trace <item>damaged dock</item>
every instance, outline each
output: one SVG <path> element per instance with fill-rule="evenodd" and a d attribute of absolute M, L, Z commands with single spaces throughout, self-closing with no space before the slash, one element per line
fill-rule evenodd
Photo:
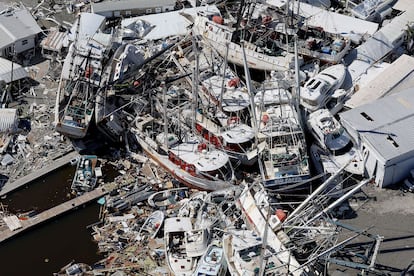
<path fill-rule="evenodd" d="M 25 231 L 46 221 L 57 217 L 67 212 L 85 204 L 104 195 L 108 192 L 105 188 L 101 188 L 95 189 L 82 195 L 72 199 L 54 207 L 47 210 L 26 220 L 19 220 L 21 227 L 13 231 L 7 228 L 0 232 L 0 243 L 5 241 Z"/>
<path fill-rule="evenodd" d="M 69 163 L 73 159 L 79 155 L 76 151 L 72 151 L 55 160 L 48 166 L 35 171 L 16 180 L 10 183 L 6 183 L 4 187 L 0 191 L 0 196 L 4 196 L 13 191 L 28 184 L 33 181 Z"/>

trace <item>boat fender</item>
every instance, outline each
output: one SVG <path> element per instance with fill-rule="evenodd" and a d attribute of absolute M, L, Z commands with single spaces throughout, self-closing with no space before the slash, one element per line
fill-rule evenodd
<path fill-rule="evenodd" d="M 218 24 L 223 25 L 224 23 L 224 19 L 220 16 L 216 15 L 212 17 L 212 21 Z"/>
<path fill-rule="evenodd" d="M 265 114 L 262 116 L 262 121 L 265 126 L 268 122 L 270 118 L 269 119 L 269 115 Z"/>
<path fill-rule="evenodd" d="M 238 123 L 240 120 L 237 116 L 233 116 L 231 117 L 227 120 L 227 124 L 230 125 Z"/>
<path fill-rule="evenodd" d="M 228 81 L 228 86 L 231 87 L 235 87 L 239 85 L 240 81 L 240 79 L 238 78 L 232 78 L 232 79 Z"/>
<path fill-rule="evenodd" d="M 275 213 L 275 214 L 280 221 L 282 222 L 286 219 L 287 215 L 282 209 L 277 209 Z"/>

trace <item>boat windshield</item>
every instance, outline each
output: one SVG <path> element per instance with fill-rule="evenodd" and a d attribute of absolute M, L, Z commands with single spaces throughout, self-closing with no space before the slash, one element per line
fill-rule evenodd
<path fill-rule="evenodd" d="M 333 80 L 337 80 L 338 79 L 334 76 L 330 74 L 325 73 L 321 73 L 321 75 L 327 76 L 333 79 Z"/>
<path fill-rule="evenodd" d="M 246 262 L 250 262 L 254 257 L 256 257 L 260 256 L 261 252 L 261 244 L 258 244 L 241 250 L 240 249 L 239 254 L 242 260 Z"/>
<path fill-rule="evenodd" d="M 343 155 L 350 151 L 354 145 L 353 144 L 351 140 L 349 140 L 348 144 L 342 148 L 338 150 L 332 151 L 332 153 L 334 156 L 338 156 Z"/>

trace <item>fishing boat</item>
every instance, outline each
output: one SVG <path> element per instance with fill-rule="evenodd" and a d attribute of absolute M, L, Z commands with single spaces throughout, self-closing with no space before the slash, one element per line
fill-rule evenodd
<path fill-rule="evenodd" d="M 227 57 L 228 62 L 243 66 L 243 57 L 242 44 L 245 48 L 247 61 L 250 68 L 254 69 L 270 71 L 274 70 L 281 71 L 285 71 L 294 68 L 294 55 L 291 54 L 277 48 L 260 47 L 254 43 L 249 41 L 250 33 L 244 30 L 233 27 L 236 22 L 231 21 L 227 21 L 217 12 L 201 11 L 195 17 L 183 14 L 191 23 L 194 23 L 193 28 L 194 32 L 198 35 L 211 47 L 217 50 L 222 57 Z"/>
<path fill-rule="evenodd" d="M 360 153 L 356 148 L 350 136 L 336 118 L 326 109 L 320 109 L 313 112 L 308 115 L 307 124 L 310 131 L 317 142 L 325 151 L 327 151 L 331 159 L 340 167 L 350 160 L 352 160 L 350 164 L 344 170 L 354 174 L 361 175 L 364 173 L 364 167 L 362 155 Z"/>
<path fill-rule="evenodd" d="M 148 198 L 148 203 L 151 207 L 158 208 L 165 208 L 170 205 L 174 205 L 178 203 L 179 201 L 188 196 L 188 188 L 186 187 L 179 187 L 181 188 L 176 188 L 160 191 L 153 194 Z"/>
<path fill-rule="evenodd" d="M 193 193 L 188 200 L 188 201 L 183 204 L 180 208 L 177 216 L 182 217 L 189 217 L 193 219 L 195 219 L 197 216 L 202 206 L 207 195 L 207 191 L 200 191 Z"/>
<path fill-rule="evenodd" d="M 298 42 L 297 47 L 298 54 L 307 59 L 317 59 L 324 63 L 335 64 L 340 63 L 341 61 L 351 48 L 351 41 L 340 34 L 329 33 L 318 26 L 314 26 L 304 25 L 296 30 L 290 29 L 287 27 L 285 22 L 279 22 L 273 27 L 274 32 L 270 36 L 274 38 L 273 43 L 282 49 L 290 53 L 294 53 L 293 33 L 297 35 Z M 285 42 L 289 40 L 289 44 Z"/>
<path fill-rule="evenodd" d="M 164 212 L 163 212 L 159 210 L 155 211 L 149 216 L 141 227 L 135 239 L 136 240 L 141 242 L 150 239 L 154 239 L 156 236 L 159 230 L 160 229 L 164 219 Z"/>
<path fill-rule="evenodd" d="M 94 189 L 97 183 L 97 177 L 95 171 L 98 160 L 96 155 L 83 155 L 79 159 L 71 187 L 72 191 L 78 194 L 82 194 L 91 190 Z"/>
<path fill-rule="evenodd" d="M 197 258 L 189 257 L 186 252 L 185 233 L 193 229 L 191 219 L 186 217 L 173 217 L 165 219 L 164 224 L 164 240 L 165 244 L 166 260 L 169 268 L 171 272 L 175 275 L 190 276 L 194 271 L 196 267 L 197 263 Z"/>
<path fill-rule="evenodd" d="M 195 129 L 198 134 L 202 136 L 203 140 L 209 142 L 217 148 L 222 149 L 232 158 L 239 161 L 246 166 L 251 166 L 257 162 L 258 154 L 263 151 L 265 144 L 256 142 L 257 134 L 252 127 L 242 122 L 240 118 L 236 116 L 229 117 L 226 121 L 226 125 L 222 126 L 207 116 L 201 113 L 196 113 L 196 122 Z M 188 122 L 191 118 L 189 116 L 187 120 Z"/>
<path fill-rule="evenodd" d="M 83 138 L 85 137 L 94 114 L 94 104 L 93 100 L 98 90 L 98 86 L 82 78 L 71 80 L 66 82 L 65 90 L 70 91 L 70 96 L 61 116 L 56 125 L 56 131 L 70 138 L 77 139 Z"/>
<path fill-rule="evenodd" d="M 342 64 L 337 64 L 332 66 L 331 66 L 322 71 L 314 77 L 309 79 L 300 90 L 300 103 L 303 107 L 303 108 L 309 112 L 312 112 L 316 110 L 325 106 L 334 92 L 342 85 L 345 79 L 346 71 L 346 67 Z"/>
<path fill-rule="evenodd" d="M 209 245 L 206 251 L 199 261 L 196 269 L 193 275 L 220 276 L 225 276 L 227 272 L 227 263 L 224 254 L 223 248 L 220 240 L 213 240 Z"/>
<path fill-rule="evenodd" d="M 263 258 L 268 262 L 262 265 L 266 276 L 266 267 L 273 273 L 284 275 L 303 275 L 305 268 L 299 264 L 289 246 L 290 239 L 280 227 L 281 224 L 286 217 L 283 211 L 269 214 L 270 210 L 267 194 L 263 188 L 255 190 L 247 184 L 239 197 L 237 203 L 252 230 L 238 230 L 239 232 L 232 234 L 225 235 L 228 240 L 222 239 L 228 260 L 233 256 L 233 266 L 238 270 L 248 267 L 253 270 L 259 271 L 261 264 L 256 261 L 253 267 L 248 265 L 249 259 L 254 257 L 258 260 L 261 254 L 260 249 L 267 248 L 263 255 L 268 255 L 270 258 Z M 265 239 L 265 245 L 261 245 Z M 229 271 L 231 266 L 229 262 Z M 231 243 L 233 244 L 230 248 Z"/>
<path fill-rule="evenodd" d="M 62 268 L 61 268 L 59 272 L 55 273 L 52 274 L 55 276 L 80 276 L 85 275 L 91 272 L 92 271 L 92 267 L 84 263 L 76 263 L 73 261 L 71 262 Z"/>
<path fill-rule="evenodd" d="M 228 114 L 231 113 L 240 112 L 246 109 L 250 104 L 250 99 L 245 84 L 236 75 L 233 71 L 223 64 L 223 59 L 215 56 L 211 62 L 214 63 L 220 62 L 216 65 L 224 67 L 224 72 L 218 68 L 216 72 L 208 69 L 200 72 L 199 76 L 201 84 L 199 91 L 200 96 L 206 98 L 206 100 L 214 103 L 219 109 Z"/>
<path fill-rule="evenodd" d="M 277 256 L 279 254 L 276 249 L 271 246 L 270 243 L 265 244 L 264 240 L 255 230 L 241 229 L 232 229 L 223 235 L 223 253 L 227 262 L 228 271 L 230 272 L 230 275 L 241 276 L 247 275 L 251 276 L 258 275 L 301 275 L 301 270 L 296 273 L 293 270 L 289 272 L 289 266 L 287 267 L 281 263 Z"/>
<path fill-rule="evenodd" d="M 358 18 L 369 21 L 381 22 L 384 18 L 392 13 L 392 7 L 395 1 L 393 0 L 362 0 L 359 4 L 355 5 L 352 9 L 350 9 L 351 14 Z"/>
<path fill-rule="evenodd" d="M 71 35 L 73 40 L 69 47 L 68 52 L 62 67 L 62 71 L 57 92 L 55 114 L 55 127 L 57 131 L 66 136 L 73 139 L 80 139 L 85 137 L 90 124 L 93 120 L 96 94 L 108 78 L 108 73 L 105 71 L 111 46 L 111 34 L 103 33 L 103 29 L 105 18 L 101 16 L 88 13 L 82 13 L 73 27 Z"/>
<path fill-rule="evenodd" d="M 202 256 L 205 252 L 208 246 L 210 239 L 210 229 L 208 228 L 201 228 L 199 229 L 193 229 L 189 231 L 185 232 L 185 244 L 186 252 L 187 256 L 192 257 L 198 257 Z"/>
<path fill-rule="evenodd" d="M 261 161 L 263 165 L 262 174 L 264 185 L 267 189 L 277 190 L 280 192 L 290 192 L 300 190 L 308 190 L 310 183 L 305 180 L 310 178 L 310 171 L 307 152 L 307 146 L 303 129 L 300 123 L 295 109 L 291 103 L 282 103 L 266 109 L 260 115 L 261 120 L 259 131 L 266 137 L 266 147 L 261 156 Z"/>
<path fill-rule="evenodd" d="M 148 114 L 137 118 L 136 125 L 132 130 L 138 142 L 147 156 L 165 169 L 180 182 L 192 188 L 210 191 L 225 188 L 231 186 L 234 178 L 233 170 L 229 161 L 229 157 L 225 152 L 210 147 L 187 132 L 185 134 L 190 136 L 182 138 L 182 142 L 178 139 L 178 135 L 170 132 L 165 135 L 162 129 L 164 124 Z"/>

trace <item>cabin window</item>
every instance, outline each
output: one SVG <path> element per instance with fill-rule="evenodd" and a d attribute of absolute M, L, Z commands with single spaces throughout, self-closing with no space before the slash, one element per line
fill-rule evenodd
<path fill-rule="evenodd" d="M 22 43 L 22 45 L 27 45 L 28 44 L 28 40 L 23 40 Z"/>
<path fill-rule="evenodd" d="M 152 13 L 152 9 L 146 9 L 146 13 Z"/>
<path fill-rule="evenodd" d="M 129 10 L 127 11 L 125 11 L 125 15 L 127 16 L 131 16 L 132 12 Z"/>
<path fill-rule="evenodd" d="M 161 13 L 161 8 L 155 8 L 155 12 L 157 13 Z"/>
<path fill-rule="evenodd" d="M 326 73 L 321 73 L 321 74 L 329 77 L 335 80 L 336 80 L 338 79 L 334 76 Z"/>

